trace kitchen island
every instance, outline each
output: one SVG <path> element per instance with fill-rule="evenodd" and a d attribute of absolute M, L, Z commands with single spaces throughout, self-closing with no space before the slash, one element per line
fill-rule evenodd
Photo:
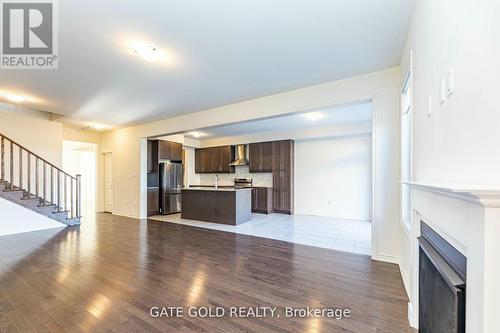
<path fill-rule="evenodd" d="M 238 225 L 251 219 L 251 188 L 239 188 L 191 187 L 182 189 L 182 199 L 181 218 L 186 219 L 204 221 L 232 225 Z"/>

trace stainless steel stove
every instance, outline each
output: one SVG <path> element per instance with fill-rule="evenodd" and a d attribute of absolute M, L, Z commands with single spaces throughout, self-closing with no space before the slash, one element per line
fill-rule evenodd
<path fill-rule="evenodd" d="M 234 180 L 234 184 L 235 188 L 247 188 L 252 187 L 252 179 L 250 178 L 235 178 Z"/>

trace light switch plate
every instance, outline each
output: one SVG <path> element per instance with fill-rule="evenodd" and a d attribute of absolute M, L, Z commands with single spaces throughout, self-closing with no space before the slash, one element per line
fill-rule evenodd
<path fill-rule="evenodd" d="M 454 73 L 453 68 L 450 68 L 450 70 L 447 77 L 447 97 L 451 96 L 453 94 L 454 88 Z"/>
<path fill-rule="evenodd" d="M 442 79 L 441 82 L 441 99 L 440 101 L 442 105 L 446 100 L 447 97 L 446 92 L 446 84 L 444 79 Z"/>
<path fill-rule="evenodd" d="M 432 113 L 432 97 L 433 96 L 429 95 L 428 102 L 428 106 L 427 117 L 431 117 Z"/>

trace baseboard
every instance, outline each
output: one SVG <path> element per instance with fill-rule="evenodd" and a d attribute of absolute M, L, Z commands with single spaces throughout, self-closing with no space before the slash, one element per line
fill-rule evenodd
<path fill-rule="evenodd" d="M 402 277 L 403 283 L 408 297 L 410 300 L 410 284 L 409 286 L 410 280 L 409 282 L 408 276 L 404 270 L 403 269 L 400 263 L 399 265 L 399 269 Z"/>
<path fill-rule="evenodd" d="M 415 310 L 412 302 L 408 302 L 408 318 L 410 326 L 414 328 L 418 329 L 418 315 Z"/>
<path fill-rule="evenodd" d="M 141 218 L 137 215 L 126 213 L 114 211 L 111 213 L 114 215 L 126 217 L 130 218 L 139 219 Z"/>
<path fill-rule="evenodd" d="M 372 259 L 378 261 L 396 264 L 399 265 L 399 257 L 391 255 L 379 254 L 375 254 L 377 255 L 372 255 Z"/>

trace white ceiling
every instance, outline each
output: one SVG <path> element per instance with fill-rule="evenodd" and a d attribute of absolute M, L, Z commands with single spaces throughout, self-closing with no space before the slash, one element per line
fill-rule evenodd
<path fill-rule="evenodd" d="M 4 70 L 0 76 L 0 90 L 24 94 L 33 97 L 27 106 L 67 115 L 63 120 L 83 124 L 98 123 L 121 125 L 143 122 L 196 111 L 382 69 L 398 64 L 415 0 L 214 0 L 210 1 L 192 0 L 179 1 L 167 0 L 146 1 L 128 0 L 76 0 L 72 1 L 58 1 L 59 19 L 59 70 Z M 134 42 L 152 43 L 166 53 L 166 59 L 159 63 L 147 63 L 135 56 L 130 48 Z"/>
<path fill-rule="evenodd" d="M 222 126 L 200 130 L 196 132 L 203 135 L 197 139 L 201 140 L 228 137 L 269 132 L 290 131 L 314 128 L 332 125 L 371 121 L 372 119 L 372 103 L 366 103 L 356 104 L 307 113 L 303 113 L 293 114 L 272 118 L 250 121 L 242 123 Z M 184 134 L 192 138 L 197 138 L 193 134 L 194 132 Z M 316 115 L 320 118 L 312 119 L 309 116 L 311 113 Z"/>

